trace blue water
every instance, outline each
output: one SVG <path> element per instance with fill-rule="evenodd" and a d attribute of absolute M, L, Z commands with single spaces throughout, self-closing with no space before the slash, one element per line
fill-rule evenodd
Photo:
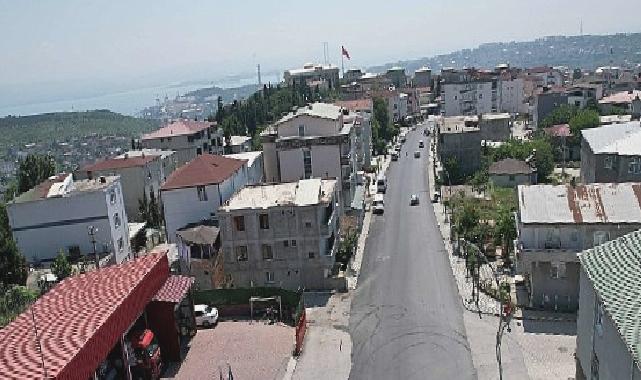
<path fill-rule="evenodd" d="M 77 111 L 82 111 L 100 109 L 106 109 L 126 115 L 136 116 L 138 112 L 145 108 L 156 104 L 156 99 L 164 100 L 165 96 L 171 99 L 197 89 L 213 86 L 212 82 L 201 82 L 187 85 L 174 84 L 110 93 L 99 96 L 37 103 L 14 106 L 0 107 L 0 117 L 11 115 L 29 115 L 52 112 Z M 215 82 L 216 86 L 230 88 L 252 83 L 256 79 L 249 78 L 230 81 Z"/>

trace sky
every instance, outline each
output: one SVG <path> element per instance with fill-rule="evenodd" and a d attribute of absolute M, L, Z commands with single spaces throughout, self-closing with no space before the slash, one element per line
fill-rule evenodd
<path fill-rule="evenodd" d="M 300 1 L 286 0 L 182 1 L 146 0 L 0 0 L 0 106 L 10 100 L 1 96 L 2 88 L 12 97 L 40 92 L 62 97 L 79 91 L 89 94 L 136 86 L 204 79 L 213 80 L 226 75 L 253 73 L 258 62 L 265 73 L 300 66 L 306 62 L 323 60 L 323 41 L 329 44 L 331 62 L 340 64 L 340 46 L 344 44 L 352 57 L 346 67 L 361 67 L 449 52 L 487 42 L 534 39 L 541 36 L 579 33 L 579 23 L 582 18 L 584 34 L 597 34 L 640 31 L 637 12 L 632 11 L 637 0 L 611 0 L 607 2 L 608 16 L 604 18 L 602 1 L 590 0 L 457 0 L 349 0 Z"/>

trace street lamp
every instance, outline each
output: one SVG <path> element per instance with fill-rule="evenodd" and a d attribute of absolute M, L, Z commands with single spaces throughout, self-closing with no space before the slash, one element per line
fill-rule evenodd
<path fill-rule="evenodd" d="M 96 242 L 95 235 L 97 231 L 98 233 L 98 229 L 92 225 L 91 225 L 89 226 L 88 227 L 88 234 L 90 237 L 92 243 L 94 259 L 95 261 L 95 268 L 99 270 L 100 264 L 99 257 L 97 252 L 96 249 Z"/>

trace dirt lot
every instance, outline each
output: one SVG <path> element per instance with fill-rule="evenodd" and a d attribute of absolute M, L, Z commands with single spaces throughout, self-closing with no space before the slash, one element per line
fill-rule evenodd
<path fill-rule="evenodd" d="M 294 339 L 294 328 L 282 324 L 272 325 L 267 325 L 261 322 L 220 322 L 215 328 L 207 329 L 200 329 L 191 342 L 189 352 L 180 367 L 166 373 L 163 378 L 183 380 L 200 379 L 219 379 L 219 367 L 223 372 L 224 378 L 227 379 L 227 364 L 230 365 L 235 379 L 249 380 L 254 379 L 281 379 L 284 373 L 293 349 Z"/>

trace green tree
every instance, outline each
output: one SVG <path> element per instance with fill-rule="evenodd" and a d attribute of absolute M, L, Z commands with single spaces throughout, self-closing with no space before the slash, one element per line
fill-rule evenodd
<path fill-rule="evenodd" d="M 28 155 L 25 159 L 20 161 L 17 173 L 18 189 L 18 193 L 22 193 L 27 191 L 55 174 L 55 162 L 52 156 L 46 155 L 47 156 L 38 155 Z"/>
<path fill-rule="evenodd" d="M 547 116 L 541 121 L 539 127 L 542 128 L 546 128 L 554 125 L 563 124 L 567 124 L 576 114 L 580 110 L 576 106 L 564 104 L 556 108 Z"/>
<path fill-rule="evenodd" d="M 568 121 L 575 143 L 580 143 L 581 130 L 589 128 L 594 128 L 599 126 L 600 124 L 599 114 L 598 111 L 591 109 L 585 109 L 578 112 Z"/>
<path fill-rule="evenodd" d="M 160 210 L 160 207 L 154 194 L 150 193 L 149 199 L 144 193 L 142 199 L 139 199 L 139 203 L 138 207 L 139 213 L 140 218 L 147 224 L 147 227 L 153 228 L 157 228 L 161 226 L 162 222 L 162 218 Z"/>
<path fill-rule="evenodd" d="M 548 139 L 542 137 L 538 137 L 528 141 L 514 140 L 509 140 L 497 148 L 489 148 L 488 153 L 492 163 L 506 158 L 510 158 L 522 160 L 526 160 L 535 151 L 534 159 L 537 170 L 537 175 L 539 182 L 545 182 L 554 169 L 554 158 L 552 146 Z"/>
<path fill-rule="evenodd" d="M 504 254 L 508 254 L 512 251 L 512 246 L 511 242 L 516 238 L 517 234 L 513 210 L 508 205 L 502 205 L 497 208 L 497 212 L 495 218 L 495 228 L 494 241 L 495 245 L 501 245 L 504 249 Z"/>
<path fill-rule="evenodd" d="M 26 309 L 26 307 L 37 299 L 39 293 L 29 290 L 24 286 L 0 284 L 0 328 L 5 326 Z"/>
<path fill-rule="evenodd" d="M 24 285 L 27 279 L 28 271 L 26 260 L 19 251 L 13 239 L 9 224 L 7 211 L 5 205 L 0 202 L 0 283 Z"/>
<path fill-rule="evenodd" d="M 59 254 L 54 260 L 51 266 L 52 273 L 56 276 L 59 281 L 70 276 L 72 272 L 72 267 L 64 251 L 60 250 Z"/>

